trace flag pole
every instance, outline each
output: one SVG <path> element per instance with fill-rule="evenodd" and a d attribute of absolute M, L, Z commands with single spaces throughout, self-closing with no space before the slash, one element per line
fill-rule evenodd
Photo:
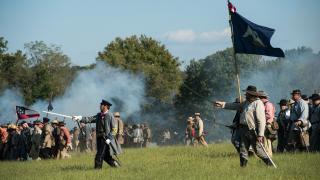
<path fill-rule="evenodd" d="M 237 91 L 240 103 L 241 102 L 242 102 L 241 92 L 240 87 L 240 82 L 239 69 L 237 61 L 237 57 L 235 51 L 234 42 L 234 38 L 232 22 L 231 17 L 231 10 L 229 9 L 229 5 L 230 1 L 229 0 L 227 1 L 228 5 L 229 19 L 229 24 L 231 32 L 231 36 L 233 47 L 233 56 L 235 69 L 237 85 Z"/>

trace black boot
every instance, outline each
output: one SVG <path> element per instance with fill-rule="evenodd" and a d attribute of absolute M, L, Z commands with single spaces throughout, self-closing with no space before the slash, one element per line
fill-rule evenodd
<path fill-rule="evenodd" d="M 248 160 L 243 158 L 240 158 L 240 167 L 246 167 L 247 165 Z"/>
<path fill-rule="evenodd" d="M 271 159 L 265 158 L 267 159 L 262 159 L 264 163 L 268 166 L 273 166 L 271 161 L 269 160 Z"/>

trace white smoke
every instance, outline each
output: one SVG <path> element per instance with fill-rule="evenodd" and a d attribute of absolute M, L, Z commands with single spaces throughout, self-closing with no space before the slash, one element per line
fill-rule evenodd
<path fill-rule="evenodd" d="M 275 105 L 282 99 L 290 99 L 292 90 L 296 89 L 300 89 L 302 93 L 310 97 L 315 91 L 319 93 L 320 87 L 320 77 L 319 72 L 320 68 L 320 56 L 316 54 L 310 53 L 303 53 L 280 60 L 283 62 L 269 69 L 264 69 L 258 72 L 252 73 L 249 78 L 242 79 L 242 89 L 244 89 L 249 85 L 255 85 L 259 90 L 263 90 L 269 94 L 269 98 L 271 102 Z"/>
<path fill-rule="evenodd" d="M 17 118 L 15 109 L 17 105 L 22 105 L 23 103 L 23 97 L 19 92 L 18 90 L 14 89 L 7 89 L 1 94 L 0 99 L 0 124 L 15 122 Z"/>
<path fill-rule="evenodd" d="M 53 107 L 54 107 L 53 112 L 55 112 L 67 115 L 77 115 L 88 116 L 95 115 L 99 110 L 101 100 L 103 99 L 107 100 L 113 104 L 110 111 L 112 112 L 119 111 L 122 117 L 126 117 L 140 111 L 141 106 L 144 102 L 145 92 L 145 87 L 144 78 L 142 75 L 138 75 L 118 69 L 107 66 L 104 62 L 98 62 L 93 70 L 88 70 L 80 71 L 72 83 L 67 89 L 63 96 L 55 98 L 52 103 Z M 21 95 L 18 91 L 10 90 L 6 90 L 0 98 L 0 113 L 1 123 L 4 123 L 8 121 L 13 121 L 16 119 L 15 110 L 15 105 L 25 105 Z M 48 101 L 38 101 L 30 107 L 32 109 L 41 112 L 42 117 L 47 115 L 41 111 L 47 110 L 48 105 Z M 65 121 L 69 127 L 75 126 L 74 122 L 70 119 L 65 119 Z M 50 115 L 48 117 L 51 119 L 58 117 Z M 64 119 L 59 117 L 59 121 Z"/>
<path fill-rule="evenodd" d="M 142 75 L 135 75 L 129 72 L 111 67 L 102 62 L 98 62 L 93 70 L 89 70 L 81 71 L 74 80 L 71 85 L 66 91 L 64 95 L 53 100 L 52 104 L 54 108 L 53 112 L 69 115 L 74 115 L 91 116 L 100 111 L 100 103 L 102 99 L 107 100 L 112 103 L 111 112 L 119 111 L 122 117 L 125 117 L 139 111 L 144 101 L 145 91 L 144 79 Z M 48 102 L 41 102 L 34 103 L 33 108 L 39 110 L 46 110 L 48 106 Z M 66 119 L 66 122 L 69 127 L 74 126 L 74 122 Z M 48 115 L 50 119 L 56 118 L 54 116 Z"/>

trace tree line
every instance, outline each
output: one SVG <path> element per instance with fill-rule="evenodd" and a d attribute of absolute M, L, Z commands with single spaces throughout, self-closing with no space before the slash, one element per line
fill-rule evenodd
<path fill-rule="evenodd" d="M 204 116 L 210 119 L 214 118 L 211 105 L 210 100 L 222 97 L 235 91 L 235 72 L 233 54 L 233 49 L 231 48 L 216 52 L 203 59 L 192 59 L 185 69 L 181 69 L 179 57 L 174 57 L 164 45 L 150 37 L 144 35 L 138 36 L 134 35 L 126 38 L 117 38 L 105 46 L 97 55 L 96 61 L 103 61 L 113 67 L 130 71 L 133 73 L 143 73 L 146 80 L 146 97 L 148 100 L 143 109 L 144 113 L 155 113 L 153 109 L 171 113 L 164 113 L 165 118 L 174 124 L 182 124 L 187 117 L 197 111 L 202 112 Z M 46 44 L 42 41 L 36 41 L 25 44 L 25 51 L 19 50 L 15 52 L 9 52 L 7 47 L 8 43 L 4 37 L 0 37 L 0 94 L 7 88 L 18 89 L 23 95 L 26 105 L 30 105 L 39 100 L 49 100 L 61 96 L 70 85 L 78 72 L 82 70 L 93 68 L 95 64 L 88 66 L 72 66 L 70 58 L 62 50 L 59 46 Z M 293 66 L 297 65 L 301 73 L 306 72 L 316 73 L 317 69 L 312 69 L 312 62 L 319 66 L 320 53 L 314 53 L 311 48 L 301 47 L 300 48 L 288 50 L 285 53 L 287 58 L 279 58 L 267 60 L 260 56 L 254 55 L 237 55 L 242 78 L 246 78 L 255 73 L 275 68 L 287 63 Z M 299 66 L 299 58 L 302 54 L 312 60 L 309 64 L 304 64 L 304 66 Z M 303 83 L 308 84 L 311 79 L 297 73 L 297 77 Z M 280 81 L 286 81 L 286 77 L 281 77 Z M 289 82 L 290 86 L 294 86 L 294 82 Z M 281 74 L 281 69 L 278 69 L 277 73 Z M 291 59 L 298 59 L 295 62 Z"/>

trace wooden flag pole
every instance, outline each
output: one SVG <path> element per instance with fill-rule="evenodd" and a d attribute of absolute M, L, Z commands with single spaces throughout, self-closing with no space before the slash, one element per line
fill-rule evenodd
<path fill-rule="evenodd" d="M 229 7 L 229 0 L 227 1 L 228 5 L 229 19 L 229 24 L 231 31 L 231 36 L 233 47 L 233 56 L 235 69 L 237 85 L 237 89 L 239 101 L 242 102 L 241 92 L 240 87 L 240 82 L 239 69 L 237 61 L 237 57 L 235 52 L 234 43 L 234 39 L 233 28 L 232 24 L 231 15 Z"/>

